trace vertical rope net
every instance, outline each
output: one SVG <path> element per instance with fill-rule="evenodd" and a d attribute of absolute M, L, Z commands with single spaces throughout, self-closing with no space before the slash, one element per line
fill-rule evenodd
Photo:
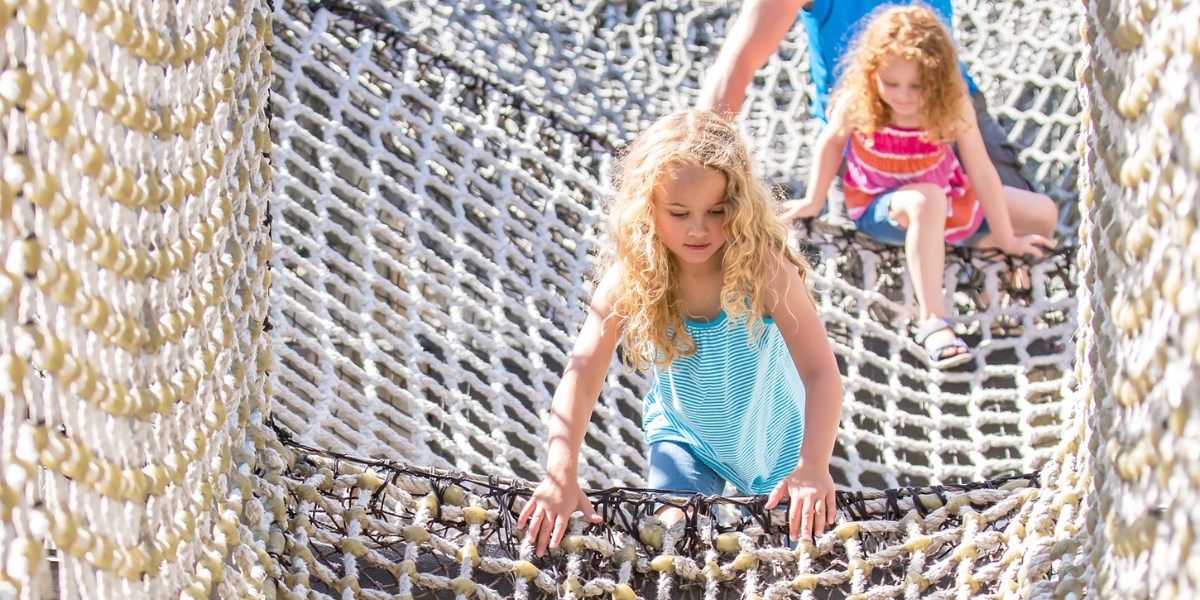
<path fill-rule="evenodd" d="M 1089 284 L 1081 295 L 1081 402 L 1090 435 L 1078 473 L 1089 504 L 1081 546 L 1059 590 L 1089 588 L 1104 597 L 1185 598 L 1200 592 L 1200 573 L 1192 553 L 1200 507 L 1195 498 L 1200 472 L 1195 450 L 1200 330 L 1196 290 L 1200 275 L 1200 246 L 1195 232 L 1200 188 L 1200 93 L 1200 5 L 1193 3 L 1140 4 L 1120 2 L 1091 3 L 1082 26 L 1090 47 L 1079 67 L 1086 88 L 1084 158 L 1088 169 L 1080 205 L 1085 217 L 1080 232 L 1084 242 L 1079 261 Z"/>
<path fill-rule="evenodd" d="M 271 466 L 262 446 L 273 353 L 264 331 L 271 238 L 263 223 L 270 189 L 269 132 L 265 110 L 270 74 L 270 7 L 257 1 L 179 3 L 33 0 L 3 3 L 0 13 L 5 48 L 0 53 L 0 112 L 5 140 L 0 193 L 0 251 L 5 256 L 0 281 L 0 410 L 0 598 L 190 598 L 262 596 L 266 574 L 279 569 L 257 541 L 280 529 L 263 510 L 274 488 L 256 476 L 255 466 Z"/>

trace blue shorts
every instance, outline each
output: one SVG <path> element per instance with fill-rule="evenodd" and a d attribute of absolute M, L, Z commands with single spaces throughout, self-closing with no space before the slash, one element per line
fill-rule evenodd
<path fill-rule="evenodd" d="M 706 495 L 717 495 L 722 494 L 726 484 L 726 480 L 705 463 L 696 457 L 687 444 L 673 441 L 660 441 L 651 444 L 649 455 L 649 474 L 647 480 L 648 487 L 654 489 L 690 492 Z M 750 512 L 743 506 L 740 510 L 742 518 L 750 518 Z M 794 548 L 797 543 L 787 538 L 788 547 Z M 738 490 L 738 495 L 748 495 Z M 656 504 L 655 509 L 657 511 L 661 504 Z"/>
<path fill-rule="evenodd" d="M 892 190 L 884 193 L 874 199 L 863 214 L 854 221 L 858 231 L 874 239 L 887 244 L 904 246 L 907 229 L 898 225 L 889 215 L 891 200 L 896 190 Z M 976 232 L 956 245 L 967 246 L 975 246 L 977 242 L 991 231 L 985 218 Z"/>
<path fill-rule="evenodd" d="M 666 440 L 652 443 L 649 452 L 649 474 L 647 480 L 648 488 L 698 493 L 705 495 L 720 495 L 724 490 L 727 481 L 708 465 L 697 458 L 688 445 L 680 442 Z"/>

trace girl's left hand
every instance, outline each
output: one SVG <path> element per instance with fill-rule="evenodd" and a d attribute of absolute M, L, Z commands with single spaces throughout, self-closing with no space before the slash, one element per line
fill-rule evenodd
<path fill-rule="evenodd" d="M 1029 235 L 1014 236 L 1013 240 L 1007 244 L 997 244 L 998 248 L 1007 254 L 1016 256 L 1029 255 L 1041 258 L 1045 249 L 1052 249 L 1056 246 L 1053 241 L 1040 235 L 1031 234 Z"/>
<path fill-rule="evenodd" d="M 769 496 L 765 508 L 769 510 L 777 506 L 785 495 L 790 498 L 789 511 L 789 532 L 791 540 L 808 539 L 813 541 L 824 532 L 826 525 L 831 525 L 835 522 L 837 509 L 834 482 L 827 465 L 818 466 L 802 463 L 779 483 Z"/>

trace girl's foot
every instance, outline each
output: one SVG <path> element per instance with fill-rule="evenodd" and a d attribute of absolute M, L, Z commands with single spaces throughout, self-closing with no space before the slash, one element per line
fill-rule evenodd
<path fill-rule="evenodd" d="M 973 358 L 969 348 L 954 332 L 951 324 L 948 320 L 939 318 L 927 321 L 920 326 L 915 337 L 916 341 L 924 347 L 929 366 L 938 369 L 945 369 L 969 362 Z"/>

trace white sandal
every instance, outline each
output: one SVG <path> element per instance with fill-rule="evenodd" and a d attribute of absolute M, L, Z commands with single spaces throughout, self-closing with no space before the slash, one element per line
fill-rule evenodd
<path fill-rule="evenodd" d="M 947 319 L 935 319 L 925 323 L 919 327 L 914 340 L 926 351 L 926 359 L 929 366 L 936 369 L 945 369 L 960 365 L 970 361 L 974 358 L 970 349 L 964 341 L 956 335 L 951 342 L 932 348 L 925 348 L 925 342 L 929 336 L 939 331 L 948 330 L 953 334 L 953 326 Z M 953 348 L 962 351 L 949 356 L 945 356 L 946 352 Z"/>

